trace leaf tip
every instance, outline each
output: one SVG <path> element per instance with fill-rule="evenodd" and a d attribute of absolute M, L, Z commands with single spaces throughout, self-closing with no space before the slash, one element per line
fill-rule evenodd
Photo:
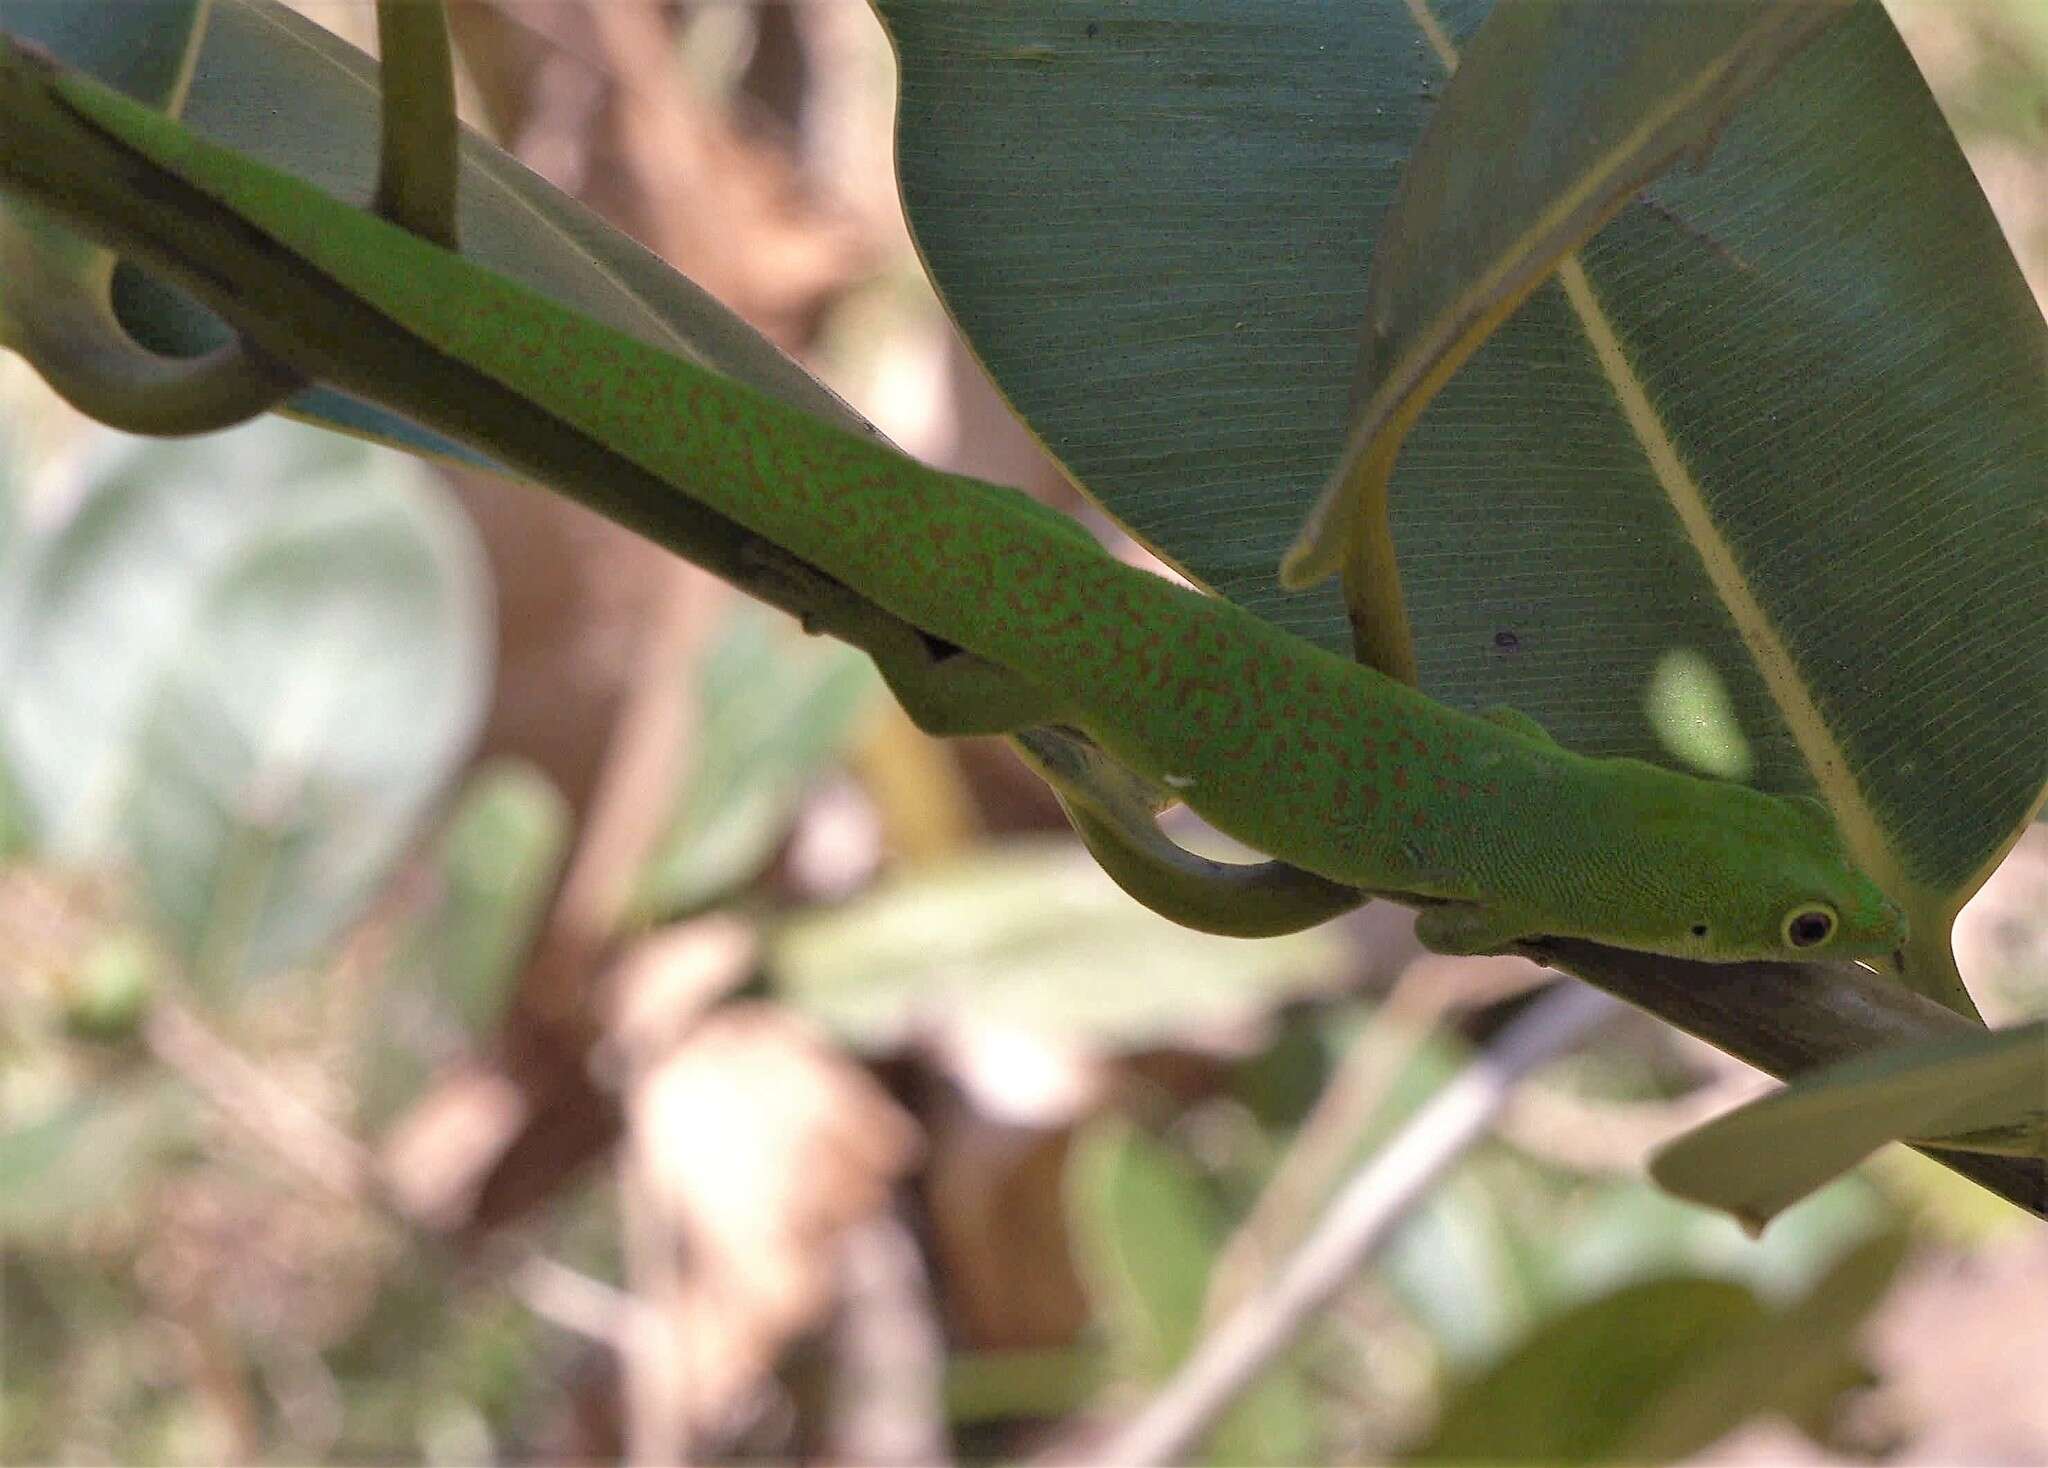
<path fill-rule="evenodd" d="M 1341 470 L 1328 481 L 1294 541 L 1283 555 L 1279 568 L 1278 579 L 1283 588 L 1290 591 L 1309 590 L 1338 571 L 1342 565 L 1343 523 L 1348 501 L 1345 475 Z"/>
<path fill-rule="evenodd" d="M 1311 589 L 1337 570 L 1337 559 L 1312 532 L 1306 532 L 1288 549 L 1280 563 L 1278 580 L 1283 588 L 1291 592 Z"/>

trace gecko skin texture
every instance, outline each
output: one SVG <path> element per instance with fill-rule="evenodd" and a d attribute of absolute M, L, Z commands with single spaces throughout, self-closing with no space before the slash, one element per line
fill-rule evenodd
<path fill-rule="evenodd" d="M 1245 843 L 1338 883 L 1447 901 L 1423 915 L 1427 942 L 1477 952 L 1532 935 L 1574 936 L 1645 951 L 1716 960 L 1881 957 L 1904 941 L 1903 916 L 1850 861 L 1819 804 L 1687 776 L 1636 760 L 1581 757 L 1532 732 L 1452 710 L 1370 669 L 1325 652 L 1227 603 L 1116 562 L 1071 521 L 1012 490 L 915 469 L 895 453 L 605 327 L 286 175 L 200 142 L 145 110 L 70 82 L 66 97 L 128 146 L 235 211 L 264 235 L 436 351 L 538 403 L 558 420 L 838 579 L 901 618 L 1045 688 L 1049 720 L 1076 725 L 1122 762 L 1173 788 L 1198 814 Z M 419 396 L 385 405 L 436 426 L 447 414 Z"/>

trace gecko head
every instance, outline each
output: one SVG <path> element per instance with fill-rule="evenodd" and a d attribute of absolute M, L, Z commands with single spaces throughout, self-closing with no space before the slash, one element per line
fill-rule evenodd
<path fill-rule="evenodd" d="M 1724 880 L 1697 890 L 1686 931 L 1665 950 L 1684 956 L 1726 961 L 1758 960 L 1883 959 L 1896 952 L 1906 939 L 1906 916 L 1851 859 L 1827 808 L 1811 798 L 1774 796 L 1744 790 L 1742 799 L 1718 802 L 1715 820 L 1695 829 L 1706 850 L 1699 853 Z"/>
<path fill-rule="evenodd" d="M 1641 951 L 1715 962 L 1857 960 L 1878 962 L 1898 951 L 1906 939 L 1906 917 L 1855 864 L 1827 808 L 1814 799 L 1770 794 L 1737 784 L 1702 779 L 1626 758 L 1607 762 L 1600 790 L 1614 801 L 1602 814 L 1602 825 L 1630 829 L 1631 839 L 1611 852 L 1603 880 L 1580 884 L 1597 909 L 1585 935 Z"/>

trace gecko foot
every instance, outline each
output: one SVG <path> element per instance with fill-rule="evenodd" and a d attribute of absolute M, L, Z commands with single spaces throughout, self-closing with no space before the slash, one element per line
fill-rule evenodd
<path fill-rule="evenodd" d="M 1504 953 L 1523 940 L 1538 935 L 1525 916 L 1481 903 L 1449 902 L 1421 909 L 1416 917 L 1416 938 L 1431 952 L 1458 957 Z"/>

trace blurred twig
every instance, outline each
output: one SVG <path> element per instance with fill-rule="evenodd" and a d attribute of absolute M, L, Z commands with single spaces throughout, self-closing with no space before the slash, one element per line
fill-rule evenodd
<path fill-rule="evenodd" d="M 1484 1135 L 1521 1077 L 1580 1043 L 1621 1009 L 1615 999 L 1573 984 L 1541 999 L 1509 1026 L 1355 1175 L 1276 1278 L 1203 1340 L 1165 1388 L 1116 1434 L 1090 1451 L 1094 1462 L 1122 1465 L 1169 1464 L 1187 1455 L 1237 1395 L 1299 1335 L 1458 1158 Z"/>
<path fill-rule="evenodd" d="M 620 1341 L 621 1391 L 626 1463 L 651 1468 L 685 1463 L 690 1459 L 693 1410 L 690 1375 L 691 1351 L 681 1331 L 689 1304 L 683 1243 L 634 1147 L 627 1149 L 618 1172 L 619 1211 L 627 1283 L 636 1306 Z"/>
<path fill-rule="evenodd" d="M 642 1465 L 681 1464 L 689 1458 L 697 1405 L 693 1395 L 691 1343 L 684 1331 L 692 1304 L 689 1273 L 703 1261 L 690 1259 L 689 1243 L 657 1176 L 660 1150 L 676 1140 L 649 1116 L 649 1083 L 708 1010 L 740 983 L 756 957 L 752 930 L 737 919 L 710 917 L 645 939 L 613 976 L 606 1062 L 615 1069 L 628 1124 L 617 1158 L 616 1179 L 624 1276 L 631 1308 L 617 1338 L 625 1462 Z M 686 603 L 678 596 L 667 603 L 672 610 Z"/>
<path fill-rule="evenodd" d="M 1369 1025 L 1356 1039 L 1286 1151 L 1248 1216 L 1218 1256 L 1206 1304 L 1212 1321 L 1235 1308 L 1293 1240 L 1299 1237 L 1336 1181 L 1404 1067 L 1449 1011 L 1510 998 L 1552 976 L 1526 965 L 1456 964 L 1457 973 L 1482 975 L 1481 981 L 1454 986 L 1444 983 L 1445 964 L 1426 962 L 1409 965 Z"/>
<path fill-rule="evenodd" d="M 945 1349 L 936 1318 L 936 1307 L 916 1239 L 897 1212 L 885 1211 L 848 1230 L 841 1243 L 842 1296 L 832 1337 L 833 1370 L 826 1446 L 830 1460 L 840 1463 L 935 1468 L 952 1461 L 945 1425 Z"/>
<path fill-rule="evenodd" d="M 235 1464 L 259 1462 L 262 1439 L 260 1413 L 250 1391 L 245 1360 L 209 1302 L 191 1301 L 175 1320 L 196 1394 L 212 1409 L 225 1439 L 217 1445 L 226 1459 Z"/>
<path fill-rule="evenodd" d="M 336 1197 L 388 1206 L 375 1162 L 367 1149 L 265 1073 L 261 1067 L 212 1032 L 180 1002 L 164 996 L 153 1003 L 142 1034 L 151 1055 L 284 1162 Z"/>
<path fill-rule="evenodd" d="M 622 165 L 660 253 L 786 349 L 798 346 L 810 335 L 821 307 L 850 284 L 873 251 L 844 218 L 811 197 L 788 150 L 745 135 L 726 111 L 706 102 L 678 64 L 674 17 L 667 7 L 605 0 L 588 5 L 591 28 L 614 83 L 614 128 Z"/>
<path fill-rule="evenodd" d="M 537 1315 L 569 1331 L 599 1343 L 624 1357 L 639 1326 L 636 1317 L 644 1308 L 633 1295 L 544 1257 L 527 1258 L 510 1272 L 510 1285 L 522 1302 Z"/>
<path fill-rule="evenodd" d="M 440 1242 L 439 1231 L 409 1212 L 391 1192 L 370 1149 L 328 1121 L 176 1001 L 165 998 L 154 1003 L 143 1033 L 152 1055 L 274 1156 L 340 1200 L 367 1208 L 430 1247 Z M 518 1243 L 509 1241 L 487 1248 L 475 1262 L 488 1274 L 504 1276 L 512 1290 L 537 1316 L 604 1345 L 616 1354 L 629 1384 L 666 1381 L 673 1376 L 674 1321 L 657 1300 L 618 1289 L 570 1269 Z M 209 1320 L 187 1321 L 201 1390 L 220 1407 L 234 1431 L 239 1457 L 254 1460 L 260 1437 L 237 1371 L 222 1368 L 223 1341 Z M 636 1427 L 633 1462 L 680 1464 L 686 1440 L 679 1430 L 650 1439 L 650 1425 L 686 1423 L 680 1400 L 675 1411 L 655 1416 L 641 1410 L 629 1413 L 629 1426 Z M 649 1360 L 664 1363 L 659 1371 L 645 1370 Z"/>
<path fill-rule="evenodd" d="M 563 1023 L 595 997 L 591 979 L 620 936 L 635 892 L 634 885 L 661 834 L 690 746 L 695 713 L 694 682 L 688 675 L 714 609 L 727 593 L 714 579 L 684 562 L 663 567 L 662 586 L 633 657 L 634 672 L 623 708 L 611 731 L 597 784 L 578 841 L 538 946 L 525 996 L 550 1020 Z"/>

